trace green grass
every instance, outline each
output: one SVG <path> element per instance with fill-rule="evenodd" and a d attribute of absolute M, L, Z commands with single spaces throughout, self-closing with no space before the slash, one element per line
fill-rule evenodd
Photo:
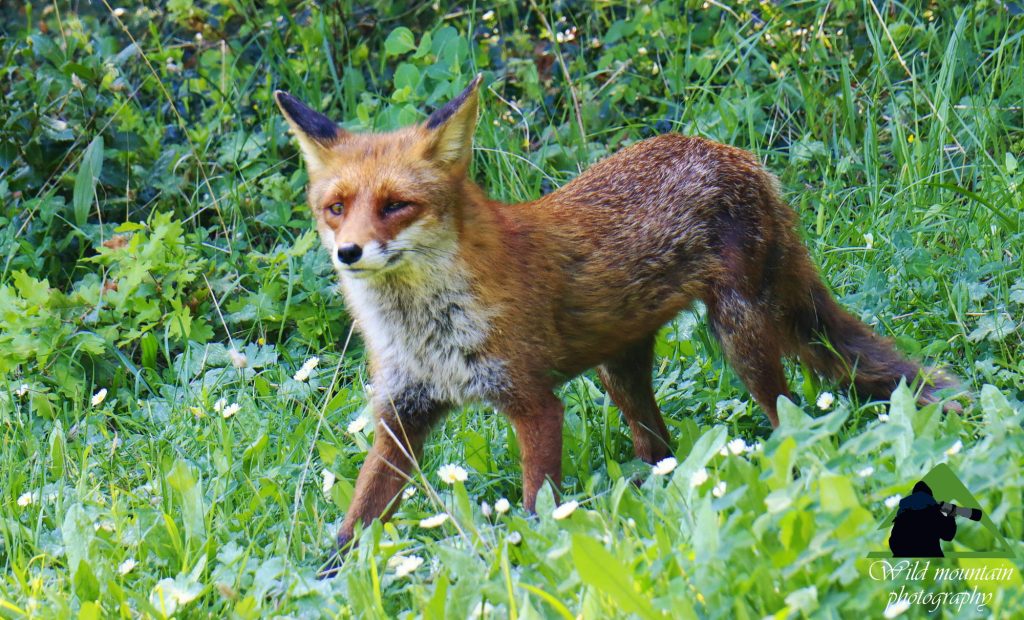
<path fill-rule="evenodd" d="M 489 617 L 879 617 L 893 587 L 869 578 L 867 553 L 886 548 L 885 504 L 937 464 L 948 461 L 1019 555 L 1024 537 L 1024 269 L 1024 43 L 1020 2 L 911 3 L 808 0 L 800 3 L 607 2 L 469 3 L 279 3 L 177 0 L 161 10 L 88 3 L 27 4 L 0 17 L 0 373 L 0 617 L 470 617 L 478 607 Z M 359 132 L 420 121 L 481 70 L 486 77 L 474 163 L 475 177 L 501 200 L 525 200 L 570 179 L 589 163 L 636 140 L 672 129 L 751 149 L 779 176 L 827 282 L 846 306 L 912 354 L 952 368 L 976 396 L 961 417 L 914 407 L 906 390 L 888 403 L 861 402 L 791 366 L 796 404 L 783 407 L 783 427 L 775 433 L 721 358 L 699 310 L 682 316 L 659 337 L 656 387 L 681 463 L 671 476 L 653 476 L 633 459 L 628 430 L 593 374 L 566 384 L 565 499 L 580 502 L 572 516 L 556 521 L 551 494 L 542 494 L 536 518 L 521 509 L 517 443 L 506 420 L 481 405 L 454 412 L 431 436 L 414 494 L 389 524 L 369 527 L 335 581 L 313 579 L 343 515 L 371 436 L 348 425 L 365 414 L 365 362 L 303 204 L 304 172 L 270 94 L 286 89 Z M 1009 617 L 1022 613 L 1020 573 L 1009 583 L 974 584 L 993 593 L 987 609 L 942 607 L 942 616 Z M 950 549 L 966 553 L 993 549 L 990 533 L 965 525 Z M 468 481 L 448 487 L 435 474 L 447 462 L 468 468 Z M 423 558 L 412 573 L 399 577 L 394 556 Z M 480 505 L 509 498 L 511 511 L 486 517 Z M 452 516 L 441 528 L 424 529 L 419 521 L 444 510 Z M 292 376 L 313 355 L 321 360 L 306 383 Z M 761 449 L 736 455 L 723 446 L 737 437 Z M 241 408 L 229 419 L 215 411 L 220 398 Z M 826 389 L 838 396 L 827 412 L 814 404 Z M 231 366 L 231 347 L 248 356 L 245 369 Z M 966 584 L 934 584 L 932 591 L 970 590 Z M 904 616 L 924 616 L 929 608 L 913 605 Z M 323 471 L 338 479 L 325 495 Z"/>

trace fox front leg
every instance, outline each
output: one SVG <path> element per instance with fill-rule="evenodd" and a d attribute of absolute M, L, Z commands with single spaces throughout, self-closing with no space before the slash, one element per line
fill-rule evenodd
<path fill-rule="evenodd" d="M 320 577 L 333 577 L 340 566 L 342 556 L 351 545 L 356 524 L 368 525 L 375 519 L 387 520 L 398 507 L 403 489 L 417 467 L 424 443 L 430 429 L 447 409 L 442 404 L 424 396 L 425 391 L 420 389 L 407 389 L 394 396 L 380 396 L 375 399 L 376 421 L 374 442 L 358 475 L 352 502 L 337 536 L 337 550 L 321 570 Z"/>
<path fill-rule="evenodd" d="M 546 480 L 550 480 L 557 491 L 560 484 L 561 474 L 563 423 L 563 404 L 550 392 L 545 393 L 519 402 L 505 409 L 515 429 L 520 448 L 523 479 L 523 493 L 524 507 L 531 513 L 535 512 L 537 492 Z"/>

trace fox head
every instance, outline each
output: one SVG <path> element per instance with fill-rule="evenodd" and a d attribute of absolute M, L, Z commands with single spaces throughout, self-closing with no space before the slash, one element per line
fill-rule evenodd
<path fill-rule="evenodd" d="M 455 245 L 464 183 L 471 157 L 471 149 L 478 111 L 478 89 L 482 76 L 478 75 L 462 93 L 437 110 L 423 123 L 386 133 L 353 133 L 342 130 L 334 122 L 284 91 L 275 92 L 276 100 L 300 146 L 309 175 L 308 198 L 319 233 L 336 269 L 345 277 L 373 278 L 452 255 Z"/>

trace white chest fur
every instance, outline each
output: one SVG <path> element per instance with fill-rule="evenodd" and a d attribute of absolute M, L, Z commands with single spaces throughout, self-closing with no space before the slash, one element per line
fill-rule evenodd
<path fill-rule="evenodd" d="M 464 271 L 451 262 L 445 268 L 419 274 L 416 278 L 392 277 L 366 279 L 350 276 L 343 277 L 342 282 L 348 305 L 375 361 L 374 385 L 381 399 L 408 389 L 423 389 L 436 401 L 457 404 L 468 401 L 493 399 L 504 383 L 503 363 L 483 354 L 482 349 L 490 329 L 489 315 L 473 294 Z"/>

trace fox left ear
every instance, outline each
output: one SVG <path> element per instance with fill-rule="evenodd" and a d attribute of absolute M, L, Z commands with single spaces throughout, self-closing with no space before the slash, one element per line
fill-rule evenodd
<path fill-rule="evenodd" d="M 286 92 L 278 90 L 275 94 L 276 102 L 284 115 L 298 141 L 308 168 L 316 168 L 322 165 L 324 158 L 329 149 L 340 141 L 345 134 L 330 118 L 313 110 L 298 99 Z"/>
<path fill-rule="evenodd" d="M 478 74 L 462 93 L 431 114 L 423 126 L 429 133 L 428 155 L 433 161 L 452 168 L 467 166 L 471 158 L 472 142 L 477 120 L 479 102 L 478 91 L 483 78 L 482 74 Z"/>

